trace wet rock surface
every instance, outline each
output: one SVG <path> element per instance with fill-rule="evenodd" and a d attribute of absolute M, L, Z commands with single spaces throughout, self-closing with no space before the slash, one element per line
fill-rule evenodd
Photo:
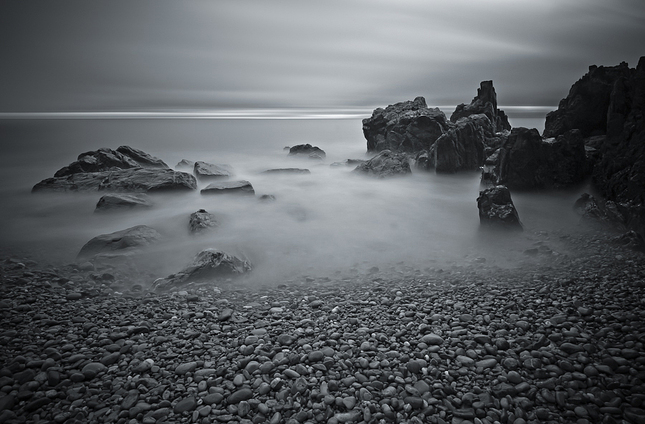
<path fill-rule="evenodd" d="M 593 233 L 588 236 L 552 234 L 577 253 L 532 260 L 515 269 L 504 269 L 479 261 L 424 272 L 404 268 L 375 270 L 352 278 L 338 277 L 296 280 L 277 286 L 212 285 L 155 295 L 140 286 L 94 278 L 98 271 L 38 264 L 27 259 L 9 258 L 0 262 L 0 422 L 233 423 L 280 422 L 551 423 L 642 422 L 645 415 L 645 256 L 610 244 L 611 234 Z"/>
<path fill-rule="evenodd" d="M 519 215 L 513 203 L 510 192 L 507 187 L 501 185 L 486 189 L 480 192 L 477 202 L 479 212 L 480 222 L 483 227 L 500 228 L 517 231 L 521 231 L 523 228 L 519 218 Z"/>
<path fill-rule="evenodd" d="M 145 193 L 137 194 L 129 194 L 116 193 L 112 194 L 108 194 L 101 197 L 97 203 L 95 212 L 113 211 L 122 210 L 127 210 L 135 208 L 148 208 L 153 206 L 153 204 L 149 197 Z"/>
<path fill-rule="evenodd" d="M 363 174 L 380 178 L 384 178 L 403 175 L 410 174 L 411 170 L 408 157 L 405 154 L 392 152 L 388 150 L 384 150 L 369 160 L 358 165 L 353 172 Z"/>
<path fill-rule="evenodd" d="M 246 195 L 255 195 L 255 191 L 253 187 L 249 181 L 243 180 L 238 181 L 229 181 L 215 182 L 210 184 L 199 192 L 203 195 L 231 194 Z"/>

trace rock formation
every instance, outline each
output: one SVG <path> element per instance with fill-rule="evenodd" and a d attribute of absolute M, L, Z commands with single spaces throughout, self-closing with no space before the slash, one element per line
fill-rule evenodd
<path fill-rule="evenodd" d="M 195 258 L 192 264 L 181 271 L 166 278 L 156 280 L 151 287 L 155 291 L 163 291 L 182 287 L 192 282 L 208 282 L 231 278 L 249 272 L 252 268 L 249 262 L 215 249 L 206 249 L 198 254 Z"/>
<path fill-rule="evenodd" d="M 114 193 L 112 194 L 106 194 L 100 198 L 96 206 L 95 212 L 108 211 L 137 208 L 145 208 L 152 207 L 152 203 L 147 195 L 143 194 L 132 194 Z"/>
<path fill-rule="evenodd" d="M 365 174 L 381 178 L 410 174 L 411 171 L 407 155 L 400 153 L 395 153 L 388 150 L 384 150 L 371 159 L 358 165 L 353 172 Z"/>
<path fill-rule="evenodd" d="M 192 171 L 194 168 L 195 162 L 186 159 L 182 159 L 175 165 L 175 169 L 181 169 L 188 170 Z"/>
<path fill-rule="evenodd" d="M 255 193 L 254 189 L 250 182 L 243 180 L 238 181 L 231 181 L 217 182 L 209 184 L 208 186 L 201 190 L 201 194 L 233 194 L 254 195 Z"/>
<path fill-rule="evenodd" d="M 481 191 L 477 199 L 477 203 L 479 211 L 480 223 L 484 228 L 498 228 L 519 231 L 523 229 L 516 209 L 512 201 L 510 192 L 508 188 L 502 185 L 498 185 Z"/>
<path fill-rule="evenodd" d="M 218 179 L 226 179 L 234 175 L 233 169 L 230 165 L 224 164 L 213 164 L 201 161 L 194 162 L 193 173 L 198 180 L 203 181 Z"/>
<path fill-rule="evenodd" d="M 323 150 L 316 146 L 312 146 L 311 144 L 303 144 L 294 146 L 289 149 L 289 155 L 293 156 L 298 155 L 303 155 L 307 156 L 311 159 L 322 159 L 326 157 L 326 153 Z"/>
<path fill-rule="evenodd" d="M 189 229 L 191 233 L 201 233 L 205 231 L 216 227 L 219 225 L 215 218 L 215 216 L 203 209 L 200 209 L 190 215 L 189 222 Z"/>
<path fill-rule="evenodd" d="M 107 234 L 103 234 L 95 237 L 86 243 L 81 249 L 77 257 L 80 260 L 84 260 L 100 254 L 109 253 L 129 253 L 156 242 L 160 240 L 161 236 L 157 231 L 150 227 L 142 225 Z"/>
<path fill-rule="evenodd" d="M 512 129 L 504 112 L 497 108 L 497 98 L 495 90 L 493 86 L 493 81 L 481 81 L 480 87 L 477 91 L 477 96 L 475 96 L 469 105 L 459 104 L 451 116 L 449 121 L 456 123 L 459 119 L 473 115 L 480 114 L 486 115 L 492 124 L 493 128 L 493 132 L 499 132 Z"/>

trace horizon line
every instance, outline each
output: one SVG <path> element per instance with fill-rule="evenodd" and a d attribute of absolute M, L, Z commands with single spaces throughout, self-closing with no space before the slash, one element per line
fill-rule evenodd
<path fill-rule="evenodd" d="M 50 112 L 0 112 L 0 119 L 202 119 L 225 120 L 269 120 L 308 119 L 312 120 L 321 119 L 355 119 L 371 116 L 373 111 L 378 108 L 340 108 L 336 109 L 314 108 L 271 108 L 249 109 L 210 109 L 188 110 L 144 111 L 72 111 Z M 498 109 L 520 113 L 547 113 L 558 108 L 551 106 L 498 106 Z M 442 110 L 453 110 L 457 105 L 439 105 L 428 108 L 438 108 Z"/>

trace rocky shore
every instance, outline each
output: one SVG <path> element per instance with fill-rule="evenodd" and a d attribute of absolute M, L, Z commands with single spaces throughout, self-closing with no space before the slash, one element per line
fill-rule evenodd
<path fill-rule="evenodd" d="M 612 234 L 597 232 L 590 235 L 550 234 L 577 254 L 556 255 L 544 244 L 526 252 L 526 262 L 514 269 L 501 269 L 481 259 L 423 272 L 402 267 L 381 270 L 375 267 L 353 277 L 304 278 L 273 287 L 235 285 L 203 286 L 158 295 L 109 273 L 69 266 L 51 267 L 16 257 L 3 259 L 0 268 L 0 422 L 105 423 L 264 423 L 408 422 L 413 423 L 644 423 L 645 414 L 645 255 L 611 244 Z"/>

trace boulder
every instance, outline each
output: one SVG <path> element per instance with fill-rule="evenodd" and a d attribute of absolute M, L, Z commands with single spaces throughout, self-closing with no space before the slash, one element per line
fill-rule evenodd
<path fill-rule="evenodd" d="M 238 181 L 229 181 L 217 182 L 209 184 L 208 186 L 201 190 L 201 194 L 205 195 L 218 194 L 234 194 L 251 195 L 255 195 L 254 189 L 250 182 L 243 180 Z"/>
<path fill-rule="evenodd" d="M 166 278 L 156 280 L 151 288 L 155 291 L 163 291 L 180 288 L 191 282 L 208 282 L 231 278 L 250 272 L 252 268 L 249 262 L 215 249 L 206 249 L 199 253 L 195 258 L 192 264 L 181 271 Z"/>
<path fill-rule="evenodd" d="M 191 233 L 201 233 L 205 231 L 218 226 L 218 223 L 215 219 L 215 215 L 208 213 L 205 209 L 200 209 L 190 215 L 189 222 L 189 228 Z"/>
<path fill-rule="evenodd" d="M 593 65 L 589 67 L 589 72 L 585 75 L 572 86 L 566 98 L 561 100 L 557 110 L 549 113 L 546 117 L 545 128 L 543 132 L 544 137 L 554 137 L 564 134 L 573 129 L 578 129 L 584 138 L 607 133 L 607 120 L 612 95 L 615 85 L 619 80 L 624 82 L 630 79 L 635 71 L 629 69 L 628 64 L 624 62 L 619 65 L 611 67 L 597 66 Z"/>
<path fill-rule="evenodd" d="M 438 173 L 453 173 L 463 170 L 475 170 L 483 164 L 485 158 L 484 154 L 486 135 L 493 136 L 492 130 L 493 126 L 487 116 L 483 114 L 478 114 L 462 118 L 449 130 L 436 140 L 435 144 L 431 150 L 434 154 L 433 160 L 428 161 L 428 166 L 434 166 Z"/>
<path fill-rule="evenodd" d="M 121 146 L 116 149 L 116 151 L 132 159 L 142 167 L 147 168 L 155 168 L 168 169 L 169 167 L 164 161 L 149 154 L 140 150 L 133 148 L 129 146 Z"/>
<path fill-rule="evenodd" d="M 598 201 L 594 196 L 584 192 L 576 201 L 573 207 L 575 212 L 584 219 L 599 222 L 607 223 L 619 229 L 624 229 L 625 219 L 619 209 L 621 208 L 612 201 Z"/>
<path fill-rule="evenodd" d="M 149 198 L 146 194 L 131 194 L 116 193 L 112 194 L 107 194 L 101 197 L 96 205 L 95 212 L 119 210 L 137 208 L 147 208 L 153 205 Z"/>
<path fill-rule="evenodd" d="M 107 148 L 100 148 L 95 151 L 90 151 L 79 155 L 76 161 L 67 166 L 62 168 L 55 173 L 53 177 L 62 177 L 78 173 L 97 172 L 121 169 L 138 168 L 153 168 L 168 169 L 169 167 L 162 161 L 142 151 L 126 146 L 121 146 L 115 150 Z"/>
<path fill-rule="evenodd" d="M 195 178 L 189 174 L 168 169 L 149 169 L 140 168 L 120 169 L 112 171 L 76 173 L 61 177 L 48 178 L 38 183 L 32 188 L 32 192 L 49 191 L 65 192 L 88 191 L 135 192 L 150 192 L 195 190 L 197 186 Z"/>
<path fill-rule="evenodd" d="M 428 108 L 424 97 L 418 97 L 411 101 L 401 102 L 382 108 L 378 108 L 374 110 L 371 117 L 363 120 L 363 133 L 367 141 L 367 152 L 379 152 L 385 150 L 396 152 L 403 152 L 414 153 L 424 150 L 428 150 L 441 135 L 446 132 L 450 125 L 444 113 L 437 108 Z"/>
<path fill-rule="evenodd" d="M 543 139 L 536 129 L 530 129 L 519 127 L 513 129 L 500 150 L 496 165 L 493 171 L 495 183 L 505 185 L 512 189 L 536 189 L 559 188 L 579 183 L 587 176 L 586 156 L 584 142 L 579 131 L 573 130 L 555 138 Z"/>
<path fill-rule="evenodd" d="M 296 168 L 278 168 L 274 169 L 271 169 L 263 171 L 262 174 L 310 174 L 310 170 L 308 169 Z"/>
<path fill-rule="evenodd" d="M 479 211 L 480 225 L 485 228 L 499 228 L 518 231 L 523 229 L 518 213 L 512 201 L 510 192 L 508 188 L 501 185 L 499 185 L 480 191 L 477 203 Z"/>
<path fill-rule="evenodd" d="M 407 155 L 402 153 L 395 153 L 388 150 L 384 150 L 371 159 L 358 165 L 353 172 L 365 174 L 381 178 L 410 174 L 411 171 Z"/>
<path fill-rule="evenodd" d="M 150 227 L 143 225 L 139 225 L 127 229 L 107 234 L 103 234 L 95 237 L 86 243 L 81 249 L 77 257 L 78 260 L 85 260 L 99 254 L 116 252 L 121 253 L 128 253 L 142 248 L 160 240 L 161 236 L 157 231 Z"/>
<path fill-rule="evenodd" d="M 196 162 L 185 159 L 181 159 L 175 166 L 175 169 L 180 169 L 193 171 Z"/>
<path fill-rule="evenodd" d="M 296 155 L 303 155 L 307 156 L 312 159 L 318 159 L 325 158 L 326 154 L 323 150 L 316 146 L 312 146 L 311 144 L 302 144 L 294 146 L 289 149 L 289 155 L 293 156 Z"/>
<path fill-rule="evenodd" d="M 354 166 L 354 167 L 362 163 L 366 162 L 366 160 L 362 159 L 346 159 L 345 161 L 339 162 L 335 162 L 330 165 L 332 167 L 350 166 Z"/>
<path fill-rule="evenodd" d="M 454 123 L 461 119 L 472 115 L 483 114 L 487 116 L 492 126 L 493 132 L 499 132 L 511 129 L 508 118 L 503 111 L 497 108 L 497 96 L 493 85 L 493 81 L 481 81 L 480 87 L 477 91 L 477 96 L 475 96 L 469 105 L 463 104 L 459 104 L 451 116 L 450 121 Z"/>
<path fill-rule="evenodd" d="M 207 163 L 202 161 L 198 161 L 194 163 L 193 172 L 196 178 L 201 181 L 217 179 L 226 179 L 234 175 L 233 169 L 230 165 L 222 164 L 215 164 Z"/>

